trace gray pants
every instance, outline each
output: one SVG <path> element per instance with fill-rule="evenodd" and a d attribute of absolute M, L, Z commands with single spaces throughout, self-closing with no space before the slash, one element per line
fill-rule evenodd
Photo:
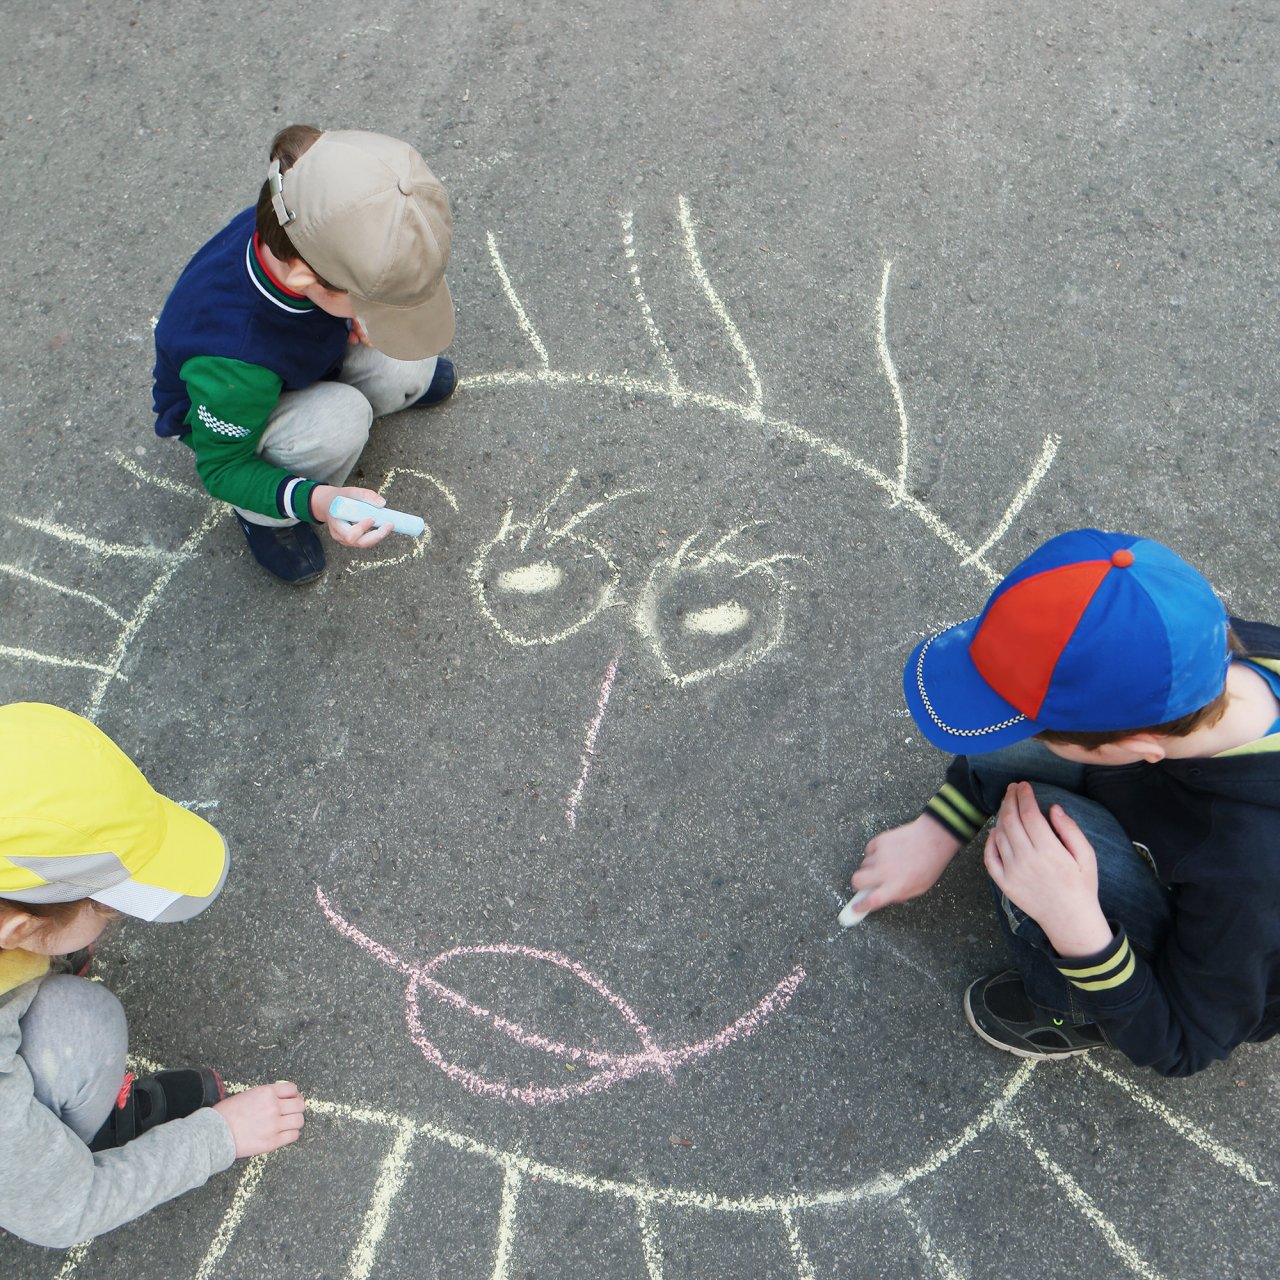
<path fill-rule="evenodd" d="M 88 1144 L 109 1116 L 123 1081 L 127 1043 L 127 1022 L 120 1001 L 101 984 L 69 975 L 56 975 L 44 978 L 30 1007 L 20 1020 L 21 1041 L 18 1051 L 32 1077 L 36 1099 Z"/>
<path fill-rule="evenodd" d="M 367 442 L 373 419 L 405 408 L 424 394 L 434 375 L 437 356 L 421 361 L 398 361 L 374 349 L 360 345 L 349 347 L 338 381 L 322 381 L 304 389 L 282 394 L 258 445 L 258 454 L 266 461 L 305 478 L 339 486 L 344 484 Z M 271 517 L 235 508 L 248 523 L 273 526 L 295 525 L 297 520 Z"/>

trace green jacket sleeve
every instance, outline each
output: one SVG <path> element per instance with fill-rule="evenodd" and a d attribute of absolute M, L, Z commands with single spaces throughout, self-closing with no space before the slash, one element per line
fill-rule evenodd
<path fill-rule="evenodd" d="M 186 361 L 180 372 L 192 404 L 185 420 L 192 430 L 187 440 L 195 452 L 197 473 L 211 496 L 265 516 L 311 520 L 310 495 L 318 482 L 299 477 L 259 458 L 257 450 L 271 414 L 279 401 L 282 385 L 280 377 L 264 367 L 232 359 L 201 356 Z"/>

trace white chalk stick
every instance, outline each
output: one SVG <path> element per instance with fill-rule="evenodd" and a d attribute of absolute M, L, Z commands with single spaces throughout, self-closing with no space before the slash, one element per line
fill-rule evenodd
<path fill-rule="evenodd" d="M 841 927 L 846 929 L 862 921 L 871 912 L 862 912 L 857 910 L 858 905 L 873 892 L 867 888 L 856 892 L 854 896 L 844 907 L 839 914 L 838 921 Z"/>

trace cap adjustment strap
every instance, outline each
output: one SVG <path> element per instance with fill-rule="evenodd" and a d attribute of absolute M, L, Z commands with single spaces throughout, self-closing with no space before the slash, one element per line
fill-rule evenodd
<path fill-rule="evenodd" d="M 268 184 L 271 197 L 271 203 L 281 227 L 286 227 L 295 220 L 297 215 L 286 207 L 283 194 L 282 177 L 279 160 L 275 159 L 271 163 L 268 172 Z"/>

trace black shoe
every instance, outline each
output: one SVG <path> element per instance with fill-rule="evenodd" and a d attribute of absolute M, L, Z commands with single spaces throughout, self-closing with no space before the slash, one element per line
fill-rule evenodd
<path fill-rule="evenodd" d="M 439 355 L 432 380 L 425 393 L 409 407 L 414 408 L 430 407 L 441 403 L 449 398 L 453 393 L 457 384 L 456 370 L 451 360 Z"/>
<path fill-rule="evenodd" d="M 212 1106 L 225 1098 L 225 1090 L 216 1073 L 211 1068 L 181 1068 L 161 1071 L 152 1076 L 134 1077 L 132 1073 L 127 1074 L 112 1112 L 88 1146 L 95 1152 L 121 1146 L 160 1124 L 188 1116 L 202 1108 Z"/>
<path fill-rule="evenodd" d="M 53 959 L 51 967 L 53 972 L 84 978 L 88 977 L 93 961 L 95 952 L 94 943 L 89 943 L 84 948 Z"/>
<path fill-rule="evenodd" d="M 325 571 L 325 554 L 319 538 L 312 526 L 302 522 L 286 526 L 269 526 L 250 523 L 237 514 L 237 519 L 255 560 L 272 575 L 291 585 L 302 585 L 318 578 Z"/>
<path fill-rule="evenodd" d="M 1094 1024 L 1072 1025 L 1056 1015 L 1033 1004 L 1028 998 L 1021 978 L 1015 971 L 1009 970 L 976 981 L 966 991 L 964 1001 L 966 1019 L 975 1032 L 989 1044 L 1019 1057 L 1040 1060 L 1057 1059 L 1081 1054 L 1107 1044 L 1103 1031 Z"/>

